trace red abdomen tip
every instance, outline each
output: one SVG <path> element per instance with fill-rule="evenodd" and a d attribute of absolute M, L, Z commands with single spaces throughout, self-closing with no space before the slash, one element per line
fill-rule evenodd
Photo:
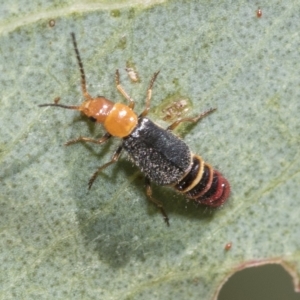
<path fill-rule="evenodd" d="M 225 202 L 228 198 L 230 194 L 230 185 L 226 178 L 224 178 L 222 174 L 218 171 L 214 170 L 213 173 L 213 180 L 211 185 L 207 192 L 202 196 L 196 199 L 195 200 L 201 204 L 213 207 L 218 207 L 225 203 Z"/>

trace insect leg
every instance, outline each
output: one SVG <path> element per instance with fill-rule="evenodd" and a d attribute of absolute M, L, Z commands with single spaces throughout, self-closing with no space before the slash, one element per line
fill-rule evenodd
<path fill-rule="evenodd" d="M 117 68 L 115 76 L 116 86 L 119 92 L 123 95 L 125 99 L 129 101 L 129 105 L 128 106 L 132 109 L 134 108 L 135 104 L 134 100 L 131 98 L 121 85 L 120 82 L 120 78 L 119 71 Z"/>
<path fill-rule="evenodd" d="M 122 148 L 123 150 L 123 145 L 120 145 L 115 152 L 112 157 L 110 161 L 106 163 L 102 166 L 97 169 L 92 176 L 89 181 L 88 185 L 89 189 L 90 189 L 95 180 L 100 172 L 107 167 L 112 164 L 116 162 L 119 158 L 121 154 Z"/>
<path fill-rule="evenodd" d="M 146 194 L 150 201 L 154 203 L 161 212 L 163 216 L 164 220 L 168 226 L 170 226 L 169 221 L 169 219 L 163 206 L 161 202 L 152 197 L 152 192 L 151 183 L 150 181 L 146 176 L 145 180 L 146 190 Z"/>
<path fill-rule="evenodd" d="M 85 137 L 81 137 L 81 136 L 75 139 L 69 141 L 65 143 L 65 146 L 67 146 L 80 142 L 89 142 L 97 144 L 101 144 L 106 142 L 111 136 L 111 134 L 107 133 L 105 133 L 100 139 L 96 139 Z"/>
<path fill-rule="evenodd" d="M 150 108 L 150 103 L 152 95 L 152 87 L 159 73 L 159 71 L 155 73 L 154 74 L 150 82 L 147 92 L 146 104 L 146 108 L 144 110 L 140 115 L 139 117 L 145 117 L 147 115 Z"/>
<path fill-rule="evenodd" d="M 195 123 L 209 114 L 215 111 L 217 109 L 215 108 L 210 108 L 210 109 L 206 111 L 195 117 L 189 117 L 181 119 L 176 120 L 176 121 L 169 126 L 168 125 L 167 130 L 174 130 L 180 123 L 185 122 L 191 122 Z"/>

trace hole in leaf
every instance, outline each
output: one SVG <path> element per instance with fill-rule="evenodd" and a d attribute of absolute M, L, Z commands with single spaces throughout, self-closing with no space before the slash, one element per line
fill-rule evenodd
<path fill-rule="evenodd" d="M 279 264 L 268 264 L 263 266 L 247 268 L 237 272 L 229 278 L 222 288 L 218 296 L 218 300 L 230 300 L 234 299 L 243 300 L 264 300 L 268 299 L 277 300 L 287 299 L 292 300 L 300 300 L 300 293 L 295 293 L 292 278 L 288 272 Z"/>

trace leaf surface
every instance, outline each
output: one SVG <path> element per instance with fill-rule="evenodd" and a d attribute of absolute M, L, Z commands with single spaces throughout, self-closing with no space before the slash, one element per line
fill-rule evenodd
<path fill-rule="evenodd" d="M 0 297 L 4 299 L 170 299 L 211 299 L 226 277 L 249 262 L 285 262 L 294 272 L 295 285 L 299 273 L 300 157 L 300 123 L 299 24 L 300 4 L 295 1 L 278 1 L 262 8 L 262 18 L 256 18 L 256 7 L 250 2 L 174 1 L 163 2 L 119 1 L 112 4 L 107 1 L 78 3 L 70 1 L 59 2 L 39 1 L 0 5 L 0 80 L 1 84 L 0 167 L 1 192 L 0 205 L 1 246 Z M 86 74 L 89 92 L 93 95 L 102 95 L 115 101 L 124 101 L 115 89 L 114 72 L 120 68 L 122 85 L 135 100 L 137 112 L 143 110 L 148 85 L 153 73 L 160 70 L 160 74 L 154 86 L 151 118 L 164 126 L 160 120 L 166 99 L 187 98 L 191 116 L 212 107 L 217 107 L 217 111 L 194 126 L 183 127 L 184 139 L 192 149 L 226 176 L 231 184 L 232 194 L 227 204 L 215 211 L 199 207 L 167 188 L 154 187 L 154 196 L 163 202 L 172 224 L 168 229 L 159 213 L 146 199 L 141 173 L 123 156 L 119 163 L 101 173 L 89 193 L 87 189 L 88 179 L 99 166 L 108 161 L 120 141 L 116 140 L 102 146 L 83 144 L 64 147 L 63 143 L 78 136 L 101 137 L 103 130 L 73 111 L 51 108 L 38 108 L 38 104 L 53 102 L 58 96 L 62 104 L 77 105 L 82 101 L 79 72 L 69 32 L 75 32 Z M 130 82 L 125 67 L 133 67 L 140 79 L 138 83 Z M 228 242 L 233 242 L 229 252 L 223 249 Z"/>

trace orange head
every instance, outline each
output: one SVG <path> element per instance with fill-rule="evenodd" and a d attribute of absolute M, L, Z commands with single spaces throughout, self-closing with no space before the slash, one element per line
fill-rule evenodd
<path fill-rule="evenodd" d="M 138 117 L 132 109 L 126 105 L 121 103 L 115 103 L 103 97 L 99 97 L 95 98 L 92 98 L 89 100 L 84 101 L 78 109 L 87 116 L 95 119 L 97 123 L 102 123 L 107 131 L 109 133 L 113 136 L 122 138 L 128 136 L 136 126 L 138 121 Z"/>
<path fill-rule="evenodd" d="M 79 106 L 71 106 L 55 103 L 38 105 L 41 107 L 46 106 L 52 106 L 81 111 L 83 114 L 96 120 L 97 123 L 102 123 L 107 131 L 109 133 L 113 136 L 122 138 L 128 136 L 136 126 L 138 121 L 138 118 L 135 112 L 128 106 L 124 104 L 120 103 L 114 103 L 104 97 L 100 97 L 94 98 L 90 97 Z"/>

